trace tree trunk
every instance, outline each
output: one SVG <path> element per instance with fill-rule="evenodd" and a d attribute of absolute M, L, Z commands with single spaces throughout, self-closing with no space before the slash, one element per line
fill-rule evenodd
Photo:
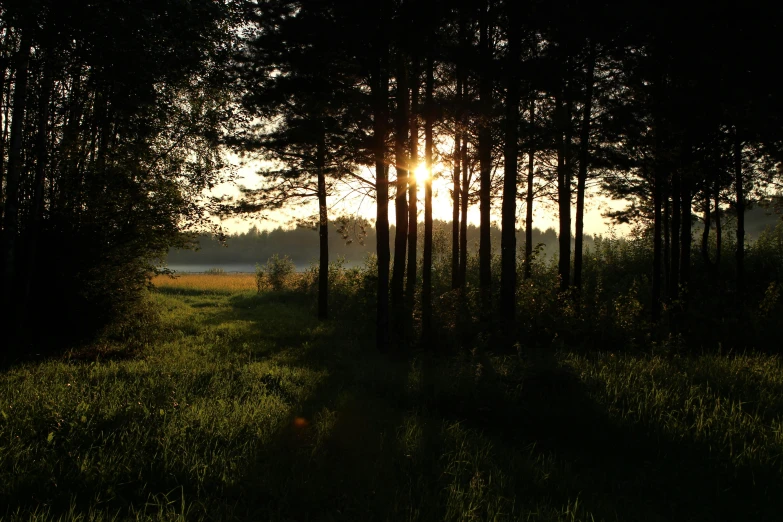
<path fill-rule="evenodd" d="M 482 302 L 482 309 L 485 314 L 490 314 L 491 280 L 491 224 L 490 220 L 491 200 L 492 137 L 490 121 L 492 106 L 492 80 L 490 63 L 492 59 L 489 37 L 489 11 L 488 0 L 481 3 L 480 24 L 480 56 L 479 79 L 480 116 L 478 127 L 478 148 L 480 171 L 480 224 L 479 269 L 480 291 Z"/>
<path fill-rule="evenodd" d="M 680 229 L 681 207 L 680 203 L 681 189 L 681 174 L 676 170 L 673 176 L 673 184 L 671 192 L 672 205 L 671 214 L 670 275 L 670 284 L 669 295 L 671 300 L 676 300 L 679 296 L 679 286 L 680 278 L 679 273 L 680 251 Z"/>
<path fill-rule="evenodd" d="M 706 267 L 710 268 L 711 262 L 709 252 L 709 236 L 711 225 L 711 211 L 710 204 L 711 204 L 709 192 L 705 186 L 704 197 L 704 207 L 703 218 L 704 226 L 702 236 L 701 251 L 702 257 Z"/>
<path fill-rule="evenodd" d="M 16 242 L 19 229 L 19 192 L 22 167 L 22 152 L 23 130 L 27 93 L 29 59 L 32 46 L 32 41 L 29 35 L 29 31 L 24 30 L 22 34 L 20 45 L 15 62 L 15 81 L 9 155 L 9 163 L 6 182 L 6 195 L 4 221 L 3 242 L 4 279 L 3 283 L 4 301 L 9 307 L 13 304 L 16 281 Z"/>
<path fill-rule="evenodd" d="M 736 247 L 736 268 L 737 290 L 740 299 L 744 292 L 744 268 L 745 246 L 745 204 L 744 187 L 742 171 L 742 144 L 738 127 L 735 128 L 734 145 L 734 166 L 736 197 L 737 220 Z"/>
<path fill-rule="evenodd" d="M 579 168 L 577 182 L 576 222 L 574 256 L 574 285 L 577 291 L 581 291 L 582 281 L 584 220 L 585 193 L 589 158 L 589 145 L 593 90 L 595 61 L 595 46 L 592 40 L 589 44 L 589 51 L 585 84 L 585 98 L 580 139 L 579 160 Z"/>
<path fill-rule="evenodd" d="M 79 157 L 78 153 L 79 143 L 79 128 L 83 110 L 82 95 L 82 65 L 78 63 L 72 74 L 72 82 L 68 97 L 67 122 L 63 124 L 64 129 L 60 147 L 63 151 L 63 162 L 64 178 L 54 206 L 66 210 L 77 209 L 81 199 L 81 176 L 79 172 Z M 76 222 L 69 222 L 67 226 L 75 226 Z M 69 213 L 78 214 L 78 210 Z"/>
<path fill-rule="evenodd" d="M 462 151 L 462 181 L 461 200 L 460 241 L 460 280 L 459 282 L 460 288 L 464 289 L 466 284 L 467 274 L 467 258 L 468 252 L 467 231 L 468 229 L 467 218 L 469 203 L 469 195 L 472 173 L 468 160 L 468 146 L 467 135 L 463 136 Z"/>
<path fill-rule="evenodd" d="M 719 277 L 722 248 L 722 236 L 721 219 L 719 202 L 720 190 L 719 184 L 716 180 L 714 191 L 715 220 L 716 224 L 716 253 L 715 258 L 716 276 Z"/>
<path fill-rule="evenodd" d="M 453 203 L 452 222 L 452 289 L 459 289 L 460 253 L 460 246 L 459 242 L 460 234 L 460 189 L 461 167 L 461 145 L 462 129 L 461 106 L 455 119 L 455 132 L 453 158 L 454 169 L 453 176 L 452 203 Z M 457 71 L 457 89 L 458 105 L 462 104 L 462 84 L 461 71 Z"/>
<path fill-rule="evenodd" d="M 425 206 L 424 227 L 422 299 L 422 337 L 425 348 L 429 348 L 432 338 L 432 272 L 433 250 L 432 168 L 433 152 L 433 92 L 434 88 L 433 61 L 432 56 L 427 56 L 426 75 L 425 126 L 425 162 L 428 175 L 425 181 Z"/>
<path fill-rule="evenodd" d="M 680 284 L 682 291 L 686 291 L 689 283 L 691 256 L 692 234 L 692 197 L 689 182 L 683 180 L 682 187 L 681 210 L 682 210 L 681 229 L 680 266 Z"/>
<path fill-rule="evenodd" d="M 2 115 L 6 109 L 6 99 L 5 95 L 6 87 L 6 77 L 9 64 L 9 58 L 2 52 L 6 49 L 10 35 L 10 28 L 7 26 L 5 38 L 0 49 L 0 115 Z M 4 207 L 4 196 L 5 166 L 5 136 L 4 129 L 0 127 L 0 219 L 2 219 L 2 210 Z"/>
<path fill-rule="evenodd" d="M 654 325 L 660 321 L 662 309 L 661 290 L 662 228 L 662 181 L 663 175 L 658 161 L 656 161 L 653 181 L 654 187 L 653 199 L 654 211 L 653 265 L 652 284 L 652 318 Z M 660 141 L 656 135 L 656 155 L 660 155 Z"/>
<path fill-rule="evenodd" d="M 653 191 L 654 219 L 653 255 L 652 294 L 652 307 L 651 311 L 653 326 L 659 324 L 662 312 L 662 273 L 662 232 L 665 227 L 661 220 L 666 219 L 662 215 L 662 208 L 664 196 L 664 178 L 662 158 L 663 150 L 663 143 L 661 113 L 663 79 L 659 77 L 656 82 L 653 128 L 654 136 Z"/>
<path fill-rule="evenodd" d="M 396 181 L 395 211 L 396 217 L 395 247 L 391 289 L 392 319 L 394 327 L 393 334 L 399 337 L 404 321 L 403 293 L 406 257 L 408 214 L 407 200 L 408 162 L 407 154 L 409 121 L 408 106 L 407 72 L 405 56 L 402 52 L 398 50 L 397 63 L 397 70 L 395 130 L 395 168 L 397 176 Z"/>
<path fill-rule="evenodd" d="M 530 127 L 527 178 L 526 209 L 525 232 L 525 260 L 524 277 L 527 281 L 532 275 L 533 227 L 534 180 L 534 168 L 535 146 L 533 136 L 535 121 L 535 96 L 532 96 L 530 104 Z"/>
<path fill-rule="evenodd" d="M 661 176 L 660 180 L 664 190 L 662 197 L 664 206 L 663 229 L 664 240 L 663 253 L 663 268 L 664 274 L 662 288 L 662 293 L 669 293 L 670 285 L 670 261 L 671 257 L 670 250 L 670 202 L 669 195 L 666 191 L 666 186 L 665 179 Z"/>
<path fill-rule="evenodd" d="M 518 137 L 520 96 L 518 70 L 521 47 L 519 32 L 519 26 L 512 13 L 516 11 L 516 7 L 511 6 L 509 15 L 508 56 L 506 76 L 507 80 L 507 89 L 505 127 L 504 174 L 501 226 L 501 277 L 500 300 L 501 315 L 505 323 L 506 334 L 513 340 L 514 335 L 516 283 L 516 210 L 518 167 Z"/>
<path fill-rule="evenodd" d="M 27 268 L 25 272 L 23 314 L 25 314 L 30 300 L 32 281 L 35 276 L 37 256 L 37 248 L 43 220 L 45 179 L 45 173 L 48 160 L 48 136 L 49 108 L 53 85 L 50 59 L 45 59 L 43 79 L 41 85 L 41 95 L 39 101 L 37 138 L 36 149 L 36 163 L 33 194 L 32 225 L 27 250 Z"/>
<path fill-rule="evenodd" d="M 408 211 L 408 244 L 406 290 L 405 294 L 406 306 L 406 315 L 411 321 L 414 307 L 415 290 L 417 279 L 417 228 L 418 224 L 417 193 L 417 180 L 414 173 L 418 165 L 418 133 L 419 68 L 419 62 L 416 56 L 413 65 L 413 77 L 411 85 L 410 137 L 410 172 L 408 178 L 409 202 Z"/>
<path fill-rule="evenodd" d="M 386 161 L 386 139 L 388 131 L 388 93 L 389 87 L 388 72 L 388 44 L 383 35 L 380 29 L 377 43 L 379 47 L 377 61 L 374 68 L 372 86 L 374 155 L 376 175 L 376 242 L 377 264 L 377 303 L 376 326 L 376 347 L 382 353 L 388 352 L 389 344 L 389 273 L 390 253 L 389 242 L 390 238 L 388 212 L 389 192 L 388 171 Z M 379 24 L 384 24 L 383 12 L 381 14 Z"/>
<path fill-rule="evenodd" d="M 570 136 L 568 129 L 570 125 L 570 111 L 563 104 L 562 96 L 559 96 L 556 102 L 560 128 L 558 132 L 560 139 L 557 158 L 558 186 L 559 232 L 559 260 L 558 271 L 560 279 L 560 292 L 566 291 L 570 285 L 570 253 L 571 239 L 570 235 L 571 219 L 571 181 L 568 157 Z M 571 104 L 567 101 L 566 106 Z"/>
<path fill-rule="evenodd" d="M 319 279 L 318 302 L 318 318 L 325 321 L 328 317 L 329 263 L 328 230 L 327 198 L 325 174 L 325 137 L 322 130 L 317 145 L 318 191 L 319 219 Z"/>

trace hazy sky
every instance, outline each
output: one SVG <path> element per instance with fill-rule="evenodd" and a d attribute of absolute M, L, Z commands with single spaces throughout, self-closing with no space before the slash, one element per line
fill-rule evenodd
<path fill-rule="evenodd" d="M 221 222 L 228 233 L 243 232 L 254 225 L 262 230 L 291 226 L 296 218 L 309 216 L 317 214 L 317 205 L 314 199 L 311 204 L 296 208 L 265 213 L 266 219 L 252 218 L 246 219 L 232 218 Z M 374 221 L 376 211 L 375 201 L 364 194 L 368 190 L 345 183 L 341 185 L 336 194 L 328 199 L 330 218 L 347 214 L 351 215 L 356 214 Z M 618 235 L 626 234 L 631 227 L 612 225 L 601 214 L 610 208 L 617 209 L 623 207 L 624 203 L 611 201 L 595 194 L 587 194 L 585 219 L 585 233 L 593 235 L 598 234 L 607 235 L 613 232 Z M 450 221 L 452 216 L 452 208 L 450 190 L 451 183 L 450 174 L 448 179 L 439 176 L 439 171 L 446 171 L 448 167 L 441 165 L 434 165 L 435 175 L 433 182 L 433 214 L 435 219 Z M 558 227 L 556 207 L 553 201 L 536 200 L 534 207 L 534 227 L 542 229 Z M 238 176 L 236 184 L 251 187 L 258 187 L 262 178 L 257 174 L 261 162 L 249 161 L 242 165 L 238 157 L 231 156 L 231 160 L 237 168 Z M 212 189 L 212 195 L 237 195 L 239 191 L 236 185 L 225 183 Z M 479 225 L 479 205 L 471 205 L 468 214 L 468 222 Z M 492 220 L 500 221 L 501 197 L 493 200 Z M 524 201 L 517 205 L 517 226 L 522 227 L 524 223 L 525 211 Z M 419 220 L 423 222 L 423 188 L 419 186 Z M 392 200 L 389 209 L 390 224 L 396 223 Z M 371 170 L 363 169 L 368 171 L 359 173 L 368 178 L 374 174 Z M 572 232 L 574 227 L 575 208 L 572 208 Z M 389 194 L 394 196 L 393 186 Z"/>

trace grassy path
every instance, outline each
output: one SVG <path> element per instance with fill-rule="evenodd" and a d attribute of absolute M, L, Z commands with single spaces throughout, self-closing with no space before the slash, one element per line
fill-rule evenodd
<path fill-rule="evenodd" d="M 351 321 L 319 323 L 312 318 L 310 299 L 298 293 L 261 294 L 170 285 L 153 292 L 152 299 L 162 312 L 161 323 L 151 343 L 132 357 L 113 349 L 106 358 L 76 357 L 20 365 L 0 373 L 0 518 L 13 519 L 352 520 L 778 520 L 783 510 L 783 368 L 779 359 L 765 356 L 702 357 L 560 354 L 556 356 L 494 357 L 472 352 L 437 361 L 423 356 L 407 362 L 392 362 L 376 356 Z"/>

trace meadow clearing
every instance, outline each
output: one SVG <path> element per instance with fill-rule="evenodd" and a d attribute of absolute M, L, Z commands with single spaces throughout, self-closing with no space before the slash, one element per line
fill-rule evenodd
<path fill-rule="evenodd" d="M 553 520 L 562 521 L 779 520 L 783 505 L 783 368 L 779 357 L 759 354 L 690 355 L 673 351 L 650 352 L 535 350 L 499 355 L 481 346 L 438 357 L 423 352 L 392 360 L 374 353 L 371 331 L 350 314 L 322 323 L 314 319 L 312 295 L 294 288 L 257 293 L 253 274 L 245 275 L 191 275 L 157 278 L 146 305 L 158 320 L 129 339 L 104 339 L 103 344 L 56 357 L 16 364 L 0 372 L 0 516 L 4 520 L 352 520 L 425 521 Z"/>

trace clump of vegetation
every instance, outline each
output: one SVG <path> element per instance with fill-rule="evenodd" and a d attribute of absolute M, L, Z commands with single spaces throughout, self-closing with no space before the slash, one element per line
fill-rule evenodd
<path fill-rule="evenodd" d="M 283 290 L 291 277 L 295 272 L 295 266 L 292 260 L 287 256 L 280 257 L 278 254 L 274 254 L 267 261 L 265 265 L 256 264 L 256 270 L 255 274 L 257 291 L 259 293 L 270 287 L 273 291 L 279 291 Z"/>
<path fill-rule="evenodd" d="M 226 273 L 224 269 L 222 268 L 217 267 L 213 267 L 208 269 L 205 271 L 205 274 L 212 275 L 225 275 Z"/>

